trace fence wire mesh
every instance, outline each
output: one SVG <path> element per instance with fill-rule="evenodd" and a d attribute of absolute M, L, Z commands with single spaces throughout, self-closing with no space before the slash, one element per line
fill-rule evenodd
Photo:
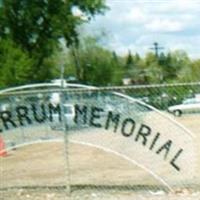
<path fill-rule="evenodd" d="M 195 199 L 200 196 L 199 150 L 200 112 L 200 83 L 185 83 L 180 84 L 117 87 L 97 88 L 75 88 L 71 87 L 63 88 L 40 88 L 2 93 L 0 97 L 0 187 L 1 199 L 104 199 L 169 199 L 177 196 L 181 199 Z M 178 195 L 183 193 L 184 197 Z"/>

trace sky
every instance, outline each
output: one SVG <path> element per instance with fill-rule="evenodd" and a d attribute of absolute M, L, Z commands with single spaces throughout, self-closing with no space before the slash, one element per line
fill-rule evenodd
<path fill-rule="evenodd" d="M 200 0 L 107 0 L 107 4 L 110 9 L 103 15 L 98 15 L 87 25 L 85 27 L 88 32 L 95 35 L 101 32 L 106 32 L 106 38 L 103 45 L 110 50 L 114 50 L 119 54 L 123 55 L 127 54 L 130 49 L 132 53 L 137 52 L 142 55 L 149 51 L 154 42 L 158 42 L 160 46 L 164 47 L 163 52 L 174 51 L 172 50 L 180 49 L 185 50 L 191 58 L 200 58 Z"/>

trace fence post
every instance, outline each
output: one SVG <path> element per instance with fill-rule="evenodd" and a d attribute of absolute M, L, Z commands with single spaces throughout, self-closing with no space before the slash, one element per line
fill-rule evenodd
<path fill-rule="evenodd" d="M 61 119 L 62 125 L 64 136 L 64 148 L 66 164 L 65 170 L 66 182 L 65 186 L 66 188 L 66 195 L 67 193 L 66 199 L 71 199 L 71 188 L 70 171 L 69 154 L 69 146 L 68 133 L 68 129 L 67 125 L 65 121 L 66 119 L 65 120 L 64 103 L 65 100 L 64 95 L 64 90 L 63 92 L 64 86 L 64 67 L 65 66 L 61 65 L 61 84 L 60 97 L 61 115 Z"/>

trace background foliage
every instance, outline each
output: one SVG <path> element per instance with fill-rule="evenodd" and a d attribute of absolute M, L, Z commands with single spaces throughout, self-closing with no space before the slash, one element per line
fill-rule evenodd
<path fill-rule="evenodd" d="M 127 49 L 127 55 L 117 55 L 116 53 L 104 48 L 101 41 L 104 39 L 105 35 L 91 36 L 83 36 L 82 32 L 81 25 L 87 22 L 94 16 L 98 14 L 102 14 L 108 9 L 105 5 L 105 0 L 96 0 L 92 1 L 88 0 L 33 0 L 28 1 L 26 0 L 0 0 L 0 87 L 4 87 L 29 83 L 40 82 L 45 82 L 60 77 L 60 66 L 64 64 L 65 70 L 65 78 L 69 80 L 94 85 L 121 85 L 125 79 L 129 81 L 129 84 L 140 84 L 163 83 L 190 81 L 199 81 L 200 77 L 200 59 L 192 60 L 183 50 L 161 53 L 157 56 L 152 52 L 148 52 L 143 57 L 136 52 Z"/>

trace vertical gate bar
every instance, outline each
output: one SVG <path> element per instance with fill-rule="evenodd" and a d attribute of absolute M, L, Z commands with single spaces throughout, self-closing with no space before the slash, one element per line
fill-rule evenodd
<path fill-rule="evenodd" d="M 24 131 L 24 127 L 22 126 L 21 125 L 19 129 L 21 138 L 16 138 L 18 140 L 19 139 L 19 141 L 16 141 L 21 144 L 22 144 L 26 142 L 26 137 Z M 11 96 L 9 99 L 11 103 L 11 109 L 12 113 L 15 108 L 17 106 L 15 105 L 16 103 L 14 99 L 14 96 Z M 16 117 L 15 115 L 14 118 Z"/>
<path fill-rule="evenodd" d="M 67 193 L 66 199 L 70 199 L 71 197 L 71 186 L 70 171 L 69 154 L 69 146 L 68 133 L 68 129 L 67 125 L 65 121 L 64 104 L 65 99 L 64 96 L 64 90 L 63 92 L 64 86 L 64 67 L 65 66 L 61 65 L 61 82 L 60 99 L 61 111 L 62 127 L 64 135 L 64 148 L 65 158 L 66 164 L 65 164 L 66 182 L 66 186 L 65 184 L 66 190 L 66 195 Z"/>

